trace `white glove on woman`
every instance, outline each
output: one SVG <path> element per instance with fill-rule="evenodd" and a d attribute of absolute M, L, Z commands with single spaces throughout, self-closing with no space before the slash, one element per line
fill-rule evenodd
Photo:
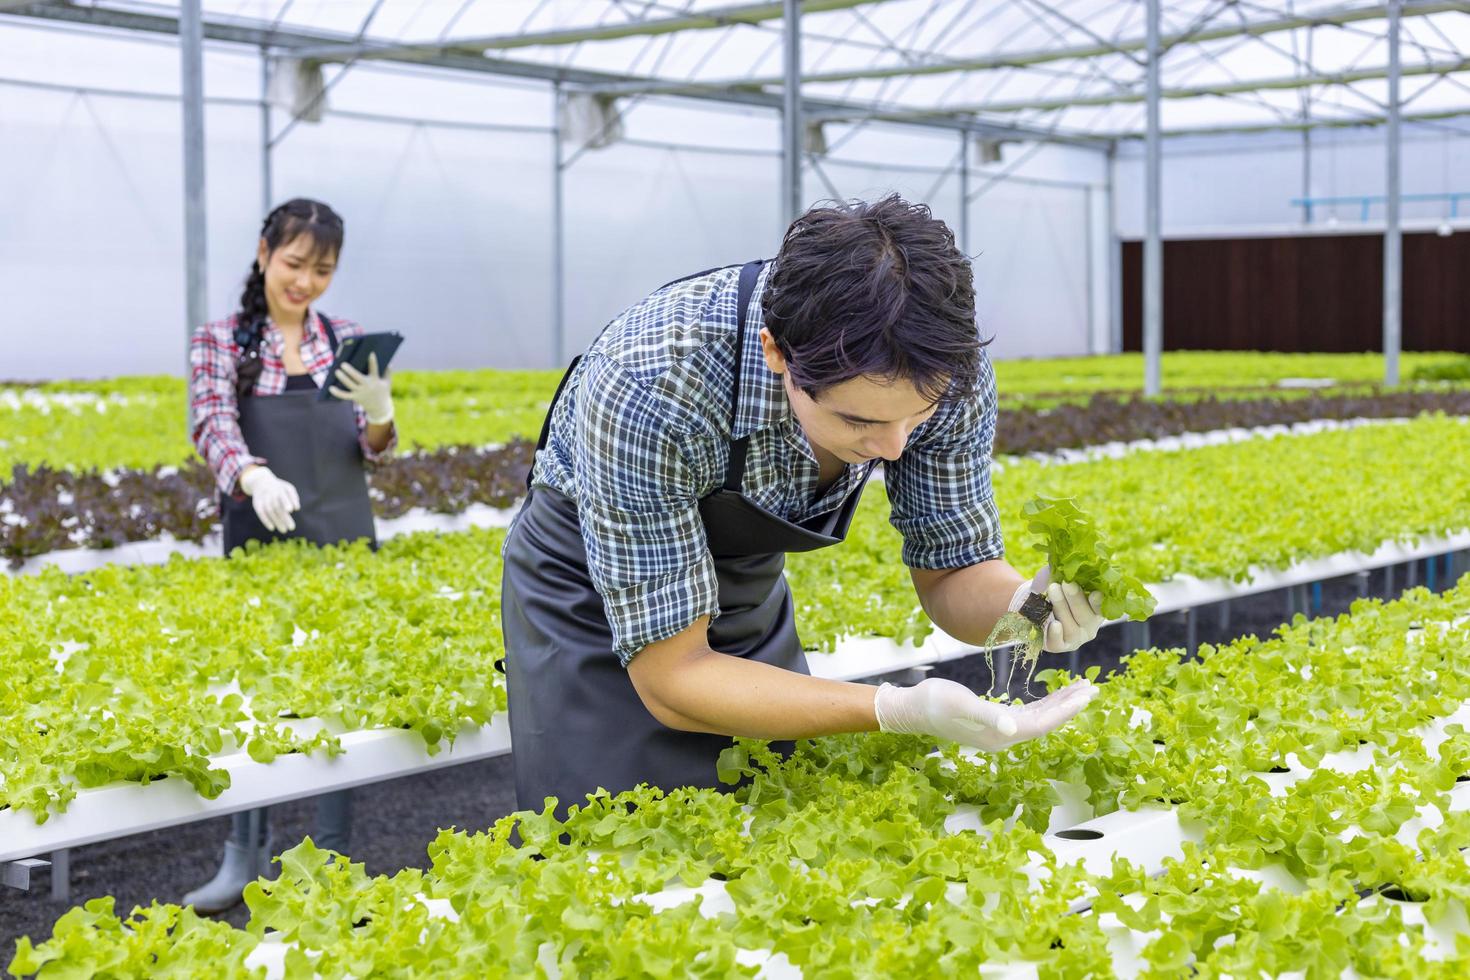
<path fill-rule="evenodd" d="M 1044 735 L 1066 724 L 1088 704 L 1098 689 L 1087 680 L 1080 680 L 1037 701 L 1020 706 L 1005 705 L 983 699 L 959 683 L 931 677 L 912 687 L 899 687 L 884 683 L 875 694 L 875 710 L 881 732 L 930 735 L 993 752 L 1002 750 L 1022 741 Z"/>
<path fill-rule="evenodd" d="M 267 529 L 282 534 L 295 530 L 295 521 L 290 515 L 301 507 L 298 492 L 292 484 L 279 478 L 267 466 L 255 465 L 246 470 L 239 479 L 239 485 L 242 491 L 250 497 L 256 514 Z"/>
<path fill-rule="evenodd" d="M 1044 566 L 1031 582 L 1022 584 L 1017 590 L 1009 606 L 1010 612 L 1018 612 L 1030 593 L 1044 594 L 1052 606 L 1052 613 L 1044 625 L 1044 652 L 1059 653 L 1072 651 L 1095 638 L 1100 628 L 1106 621 L 1101 614 L 1102 597 L 1100 591 L 1086 595 L 1075 583 L 1052 583 L 1050 566 Z"/>
<path fill-rule="evenodd" d="M 385 424 L 393 421 L 394 409 L 390 391 L 390 382 L 387 377 L 379 374 L 375 353 L 371 353 L 369 358 L 368 373 L 365 375 L 347 363 L 341 365 L 336 374 L 336 380 L 342 387 L 331 386 L 329 392 L 340 399 L 352 401 L 363 407 L 369 424 Z"/>

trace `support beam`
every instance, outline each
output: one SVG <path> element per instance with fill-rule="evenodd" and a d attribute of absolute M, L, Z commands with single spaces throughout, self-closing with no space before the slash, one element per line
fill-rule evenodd
<path fill-rule="evenodd" d="M 1148 39 L 1146 74 L 1145 238 L 1143 252 L 1143 331 L 1142 344 L 1145 357 L 1145 395 L 1155 396 L 1161 393 L 1161 366 L 1163 319 L 1161 212 L 1161 191 L 1160 58 L 1162 54 L 1160 0 L 1147 0 L 1146 9 Z"/>
<path fill-rule="evenodd" d="M 686 31 L 758 24 L 784 18 L 785 0 L 774 2 L 748 4 L 706 9 L 676 16 L 626 21 L 619 23 L 529 32 L 406 43 L 398 42 L 356 44 L 345 47 L 326 46 L 301 52 L 300 57 L 322 61 L 382 59 L 407 60 L 442 53 L 471 53 L 543 46 L 560 46 L 633 37 L 657 36 Z M 803 11 L 808 14 L 847 9 L 882 2 L 886 0 L 804 0 Z"/>
<path fill-rule="evenodd" d="M 1133 38 L 1010 52 L 989 53 L 971 58 L 942 59 L 930 63 L 847 69 L 806 75 L 803 80 L 806 85 L 1023 67 L 1052 62 L 1092 58 L 1111 54 L 1147 51 L 1147 35 Z M 1388 9 L 1383 3 L 1366 6 L 1344 6 L 1312 13 L 1284 16 L 1243 23 L 1227 22 L 1162 36 L 1159 41 L 1164 50 L 1181 43 L 1197 43 L 1248 36 L 1260 36 L 1292 30 L 1322 26 L 1334 26 L 1385 19 Z M 704 82 L 682 82 L 664 81 L 651 85 L 628 84 L 608 91 L 617 94 L 649 93 L 686 94 L 702 90 L 734 88 L 758 88 L 782 83 L 780 76 L 713 80 Z M 1470 11 L 1470 0 L 1423 0 L 1403 5 L 1403 16 L 1424 16 L 1436 13 Z"/>
<path fill-rule="evenodd" d="M 782 174 L 782 210 L 787 224 L 793 221 L 803 212 L 803 162 L 805 139 L 802 117 L 801 91 L 801 19 L 802 13 L 800 0 L 784 0 L 783 37 L 783 61 L 785 72 L 783 91 L 782 126 L 783 159 Z"/>
<path fill-rule="evenodd" d="M 1402 240 L 1400 224 L 1401 165 L 1400 120 L 1400 11 L 1403 0 L 1390 0 L 1387 40 L 1389 55 L 1386 144 L 1386 186 L 1383 284 L 1383 343 L 1386 385 L 1398 385 L 1400 378 L 1400 364 L 1402 300 Z"/>
<path fill-rule="evenodd" d="M 203 78 L 203 40 L 201 0 L 181 0 L 178 26 L 181 66 L 182 146 L 184 186 L 184 252 L 186 292 L 186 320 L 183 346 L 186 378 L 189 368 L 187 353 L 193 331 L 208 320 L 207 271 L 207 220 L 205 206 L 205 158 Z"/>
<path fill-rule="evenodd" d="M 1332 129 L 1383 126 L 1389 121 L 1386 114 L 1335 119 L 1320 119 L 1305 123 L 1299 121 L 1210 127 L 1168 129 L 1161 134 L 1166 138 L 1177 138 L 1279 132 L 1299 132 L 1303 130 Z M 1470 105 L 1461 108 L 1415 113 L 1399 113 L 1400 122 L 1423 122 L 1470 117 Z M 1128 131 L 1103 134 L 1098 134 L 1099 138 L 1117 141 L 1142 140 L 1146 138 L 1146 131 Z"/>
<path fill-rule="evenodd" d="M 538 62 L 449 53 L 429 57 L 408 59 L 411 64 L 479 74 L 551 82 L 590 91 L 610 92 L 622 85 L 649 85 L 657 79 Z M 204 37 L 208 40 L 276 49 L 285 57 L 299 58 L 300 51 L 322 46 L 340 47 L 354 43 L 353 35 L 278 29 L 263 21 L 219 17 L 204 21 Z M 14 12 L 15 16 L 148 33 L 178 35 L 178 21 L 175 17 L 100 7 L 68 4 L 34 5 Z M 1102 142 L 1088 135 L 1049 128 L 986 122 L 936 111 L 933 115 L 895 122 L 927 128 L 949 129 L 997 139 L 1051 142 L 1096 147 Z M 779 110 L 783 102 L 781 93 L 726 89 L 707 89 L 680 96 L 702 101 Z M 870 106 L 837 100 L 803 98 L 804 113 L 864 117 Z"/>
<path fill-rule="evenodd" d="M 1321 72 L 1312 74 L 1161 89 L 1161 99 L 1172 100 L 1347 84 L 1386 78 L 1389 68 L 1385 65 L 1344 72 Z M 982 103 L 949 104 L 921 109 L 870 112 L 865 118 L 895 121 L 909 116 L 932 114 L 938 110 L 953 113 L 1004 113 L 1026 111 L 1052 111 L 1070 108 L 1143 103 L 1147 94 L 1140 90 L 1067 97 Z M 1439 75 L 1470 71 L 1470 57 L 1432 62 L 1401 69 L 1401 77 Z"/>

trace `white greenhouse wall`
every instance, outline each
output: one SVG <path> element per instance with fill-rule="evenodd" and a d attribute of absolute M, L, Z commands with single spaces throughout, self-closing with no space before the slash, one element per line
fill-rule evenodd
<path fill-rule="evenodd" d="M 1300 133 L 1167 140 L 1164 146 L 1162 222 L 1166 237 L 1233 227 L 1282 230 L 1302 223 L 1302 210 L 1289 202 L 1303 195 L 1303 145 Z M 1357 130 L 1317 130 L 1311 137 L 1312 175 L 1312 197 L 1384 195 L 1386 154 L 1382 127 Z M 1406 194 L 1470 193 L 1470 135 L 1459 121 L 1430 124 L 1405 124 L 1402 137 L 1402 191 Z M 1120 145 L 1116 166 L 1120 235 L 1135 239 L 1143 235 L 1143 143 L 1132 141 Z M 1313 225 L 1324 228 L 1335 214 L 1340 231 L 1361 225 L 1359 206 L 1318 207 Z M 1448 214 L 1445 202 L 1406 202 L 1403 207 L 1404 221 L 1438 220 Z M 1372 205 L 1370 221 L 1382 222 L 1382 204 Z M 1461 218 L 1470 210 L 1470 202 L 1462 202 Z"/>
<path fill-rule="evenodd" d="M 348 237 L 338 276 L 321 303 L 323 310 L 410 336 L 398 363 L 404 367 L 552 367 L 552 97 L 548 86 L 512 80 L 488 81 L 425 68 L 357 66 L 332 86 L 326 120 L 294 127 L 273 153 L 273 198 L 320 196 L 345 216 Z M 0 293 L 8 297 L 0 316 L 0 378 L 92 377 L 136 373 L 180 373 L 185 362 L 182 199 L 178 51 L 172 39 L 0 24 L 0 146 Z M 775 254 L 785 225 L 779 202 L 779 118 L 770 112 L 656 99 L 637 102 L 624 119 L 624 141 L 577 155 L 565 173 L 565 344 L 575 354 L 616 313 L 662 282 L 707 267 Z M 975 260 L 980 322 L 998 357 L 1078 354 L 1105 347 L 1110 306 L 1104 156 L 1089 149 L 1006 147 L 1003 162 L 982 167 L 972 158 L 969 249 Z M 234 309 L 262 216 L 260 65 L 253 51 L 211 44 L 206 48 L 208 261 L 208 309 L 221 317 Z M 806 199 L 874 196 L 892 191 L 929 202 L 937 215 L 960 230 L 959 138 L 952 133 L 888 125 L 832 125 L 832 154 L 806 173 Z M 148 95 L 78 92 L 76 86 Z M 385 114 L 432 122 L 384 121 Z M 288 117 L 272 112 L 276 132 Z"/>

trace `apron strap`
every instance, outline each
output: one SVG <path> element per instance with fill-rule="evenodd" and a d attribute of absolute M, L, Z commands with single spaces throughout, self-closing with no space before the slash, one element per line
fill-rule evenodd
<path fill-rule="evenodd" d="M 236 397 L 237 401 L 251 395 L 264 366 L 260 354 L 260 348 L 263 337 L 264 320 L 258 320 L 250 324 L 237 324 L 234 333 L 235 342 L 241 349 L 240 359 L 237 363 Z M 334 357 L 338 346 L 338 338 L 329 318 L 319 310 L 317 316 L 326 334 L 330 351 Z M 331 383 L 332 379 L 328 378 L 326 382 Z"/>
<path fill-rule="evenodd" d="M 537 452 L 547 447 L 554 409 L 559 401 L 564 389 L 584 355 L 577 355 L 572 360 L 560 380 L 546 412 L 536 446 Z M 535 468 L 533 455 L 533 464 L 527 474 L 526 485 L 529 493 Z"/>
<path fill-rule="evenodd" d="M 329 318 L 323 313 L 318 310 L 318 317 L 326 333 L 329 344 L 329 348 L 334 357 L 336 353 L 338 345 L 338 340 Z"/>
<path fill-rule="evenodd" d="M 738 288 L 737 311 L 738 320 L 732 376 L 731 413 L 731 428 L 733 433 L 738 413 L 747 315 L 755 284 L 765 260 L 756 260 L 742 265 Z M 748 435 L 731 442 L 724 485 L 725 489 L 739 493 L 742 489 L 749 439 Z"/>

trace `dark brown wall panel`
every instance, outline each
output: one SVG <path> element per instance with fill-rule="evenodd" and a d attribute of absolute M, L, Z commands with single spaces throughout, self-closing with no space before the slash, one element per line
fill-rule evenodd
<path fill-rule="evenodd" d="M 1351 352 L 1381 349 L 1382 273 L 1382 236 L 1350 235 L 1165 241 L 1164 246 L 1164 349 L 1201 349 Z M 1470 351 L 1470 233 L 1442 237 L 1428 233 L 1404 235 L 1404 349 Z M 1124 349 L 1141 350 L 1141 242 L 1122 243 Z"/>

